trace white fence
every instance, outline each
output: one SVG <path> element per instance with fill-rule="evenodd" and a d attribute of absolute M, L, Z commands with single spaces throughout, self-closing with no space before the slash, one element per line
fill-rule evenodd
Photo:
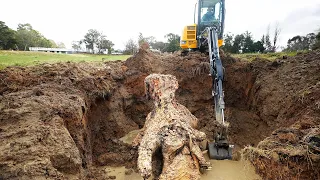
<path fill-rule="evenodd" d="M 36 47 L 29 47 L 30 52 L 31 51 L 41 52 L 45 52 L 62 53 L 66 54 L 81 53 L 92 53 L 92 51 L 90 50 L 77 50 L 73 49 L 59 48 L 52 48 Z M 104 54 L 108 54 L 108 49 L 106 49 L 101 52 Z M 94 53 L 97 54 L 98 52 L 99 51 L 95 49 Z"/>
<path fill-rule="evenodd" d="M 29 50 L 32 51 L 48 52 L 63 53 L 67 54 L 72 53 L 73 53 L 76 51 L 72 49 L 60 48 L 52 48 L 36 47 L 29 47 Z"/>

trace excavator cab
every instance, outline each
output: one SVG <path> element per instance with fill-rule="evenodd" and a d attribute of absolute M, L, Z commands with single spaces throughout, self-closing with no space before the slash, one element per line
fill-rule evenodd
<path fill-rule="evenodd" d="M 181 37 L 180 46 L 182 49 L 182 51 L 194 51 L 201 50 L 207 47 L 203 47 L 203 41 L 207 36 L 204 31 L 208 27 L 215 27 L 218 34 L 218 42 L 219 48 L 223 43 L 224 20 L 225 18 L 225 0 L 198 0 L 195 5 L 194 14 L 194 24 L 185 26 Z"/>
<path fill-rule="evenodd" d="M 219 28 L 223 22 L 222 21 L 222 14 L 223 16 L 222 10 L 222 6 L 223 2 L 220 0 L 204 0 L 197 2 L 199 3 L 198 7 L 198 11 L 200 11 L 198 14 L 198 20 L 199 32 L 201 32 L 207 27 L 214 27 Z"/>

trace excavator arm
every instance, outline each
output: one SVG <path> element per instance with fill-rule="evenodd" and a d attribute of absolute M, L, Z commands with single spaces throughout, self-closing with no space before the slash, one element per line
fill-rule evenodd
<path fill-rule="evenodd" d="M 198 0 L 195 7 L 194 20 L 194 24 L 185 27 L 183 33 L 180 44 L 182 51 L 182 55 L 187 55 L 191 51 L 209 52 L 210 62 L 210 74 L 212 77 L 212 94 L 214 101 L 215 118 L 219 127 L 215 132 L 214 137 L 215 141 L 212 143 L 208 143 L 209 157 L 212 159 L 232 159 L 232 150 L 233 146 L 228 144 L 228 125 L 225 121 L 224 113 L 225 107 L 223 87 L 224 73 L 224 69 L 219 53 L 219 48 L 223 43 L 223 37 L 225 17 L 225 0 Z"/>
<path fill-rule="evenodd" d="M 214 27 L 211 27 L 206 29 L 208 34 L 208 43 L 210 62 L 210 74 L 212 77 L 213 83 L 213 87 L 212 94 L 214 98 L 215 108 L 216 119 L 220 124 L 224 124 L 224 113 L 225 105 L 224 101 L 223 92 L 222 82 L 224 78 L 223 67 L 220 57 L 219 53 L 217 33 Z"/>
<path fill-rule="evenodd" d="M 225 159 L 232 159 L 232 150 L 233 146 L 228 143 L 227 135 L 228 125 L 225 121 L 224 116 L 224 111 L 225 107 L 224 96 L 223 86 L 224 74 L 224 68 L 219 54 L 218 35 L 217 31 L 215 27 L 207 27 L 205 30 L 207 35 L 207 39 L 210 61 L 210 74 L 212 78 L 212 95 L 214 100 L 214 104 L 216 120 L 218 123 L 220 128 L 217 129 L 214 135 L 215 142 L 211 143 L 208 143 L 209 157 L 212 159 L 216 159 L 220 160 Z"/>

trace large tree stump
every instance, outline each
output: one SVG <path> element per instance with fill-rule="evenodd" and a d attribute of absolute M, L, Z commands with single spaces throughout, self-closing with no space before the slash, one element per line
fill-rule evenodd
<path fill-rule="evenodd" d="M 148 115 L 144 126 L 142 130 L 137 136 L 133 142 L 134 146 L 138 147 L 138 168 L 142 177 L 146 179 L 153 175 L 155 179 L 166 180 L 196 180 L 200 179 L 200 167 L 209 167 L 210 163 L 206 161 L 199 147 L 198 143 L 206 138 L 206 134 L 197 130 L 196 131 L 198 120 L 187 108 L 177 102 L 175 98 L 175 92 L 178 88 L 178 82 L 175 76 L 159 74 L 151 74 L 145 78 L 145 89 L 147 98 L 154 100 L 154 108 Z M 160 156 L 154 156 L 154 152 L 162 152 L 162 158 L 154 158 Z"/>

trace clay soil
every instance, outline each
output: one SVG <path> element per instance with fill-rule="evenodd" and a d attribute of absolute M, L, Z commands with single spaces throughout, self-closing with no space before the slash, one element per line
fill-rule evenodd
<path fill-rule="evenodd" d="M 106 62 L 101 64 L 85 63 L 69 63 L 47 64 L 31 67 L 11 67 L 0 71 L 0 179 L 104 179 L 109 177 L 98 169 L 103 166 L 124 166 L 135 169 L 137 154 L 136 149 L 118 139 L 143 126 L 146 116 L 153 106 L 144 96 L 144 78 L 151 73 L 175 74 L 179 81 L 179 88 L 177 92 L 177 100 L 186 107 L 200 120 L 199 129 L 207 134 L 208 139 L 212 140 L 215 127 L 211 91 L 211 78 L 208 74 L 208 56 L 196 52 L 183 57 L 178 54 L 155 54 L 142 48 L 137 54 L 125 61 Z M 271 62 L 263 59 L 258 59 L 248 62 L 222 54 L 222 58 L 226 75 L 224 85 L 226 106 L 226 119 L 230 124 L 230 140 L 235 146 L 235 154 L 251 161 L 260 175 L 266 179 L 320 179 L 320 52 L 315 51 Z"/>

